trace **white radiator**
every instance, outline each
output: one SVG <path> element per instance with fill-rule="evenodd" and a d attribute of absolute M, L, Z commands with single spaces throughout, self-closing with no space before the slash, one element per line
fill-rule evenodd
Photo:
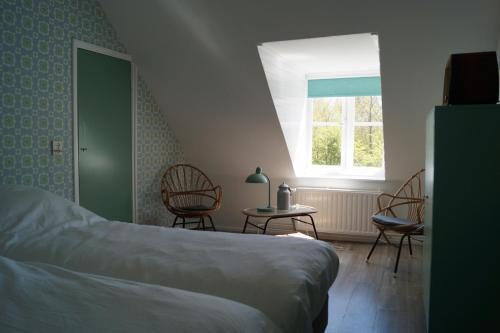
<path fill-rule="evenodd" d="M 346 239 L 357 239 L 361 240 L 369 236 L 370 238 L 376 235 L 377 231 L 370 221 L 370 217 L 377 211 L 377 204 L 376 199 L 380 192 L 321 188 L 297 188 L 292 198 L 293 203 L 312 206 L 318 209 L 318 213 L 313 215 L 318 232 L 330 234 L 338 236 L 347 236 Z M 300 223 L 296 226 L 300 227 Z"/>

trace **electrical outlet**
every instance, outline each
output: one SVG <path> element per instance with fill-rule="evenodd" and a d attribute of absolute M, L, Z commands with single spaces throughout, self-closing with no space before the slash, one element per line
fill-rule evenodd
<path fill-rule="evenodd" d="M 51 142 L 52 154 L 53 155 L 62 155 L 63 149 L 63 141 L 61 140 L 54 140 Z"/>

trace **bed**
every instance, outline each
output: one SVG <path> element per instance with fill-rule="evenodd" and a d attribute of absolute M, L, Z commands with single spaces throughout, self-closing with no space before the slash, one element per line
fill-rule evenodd
<path fill-rule="evenodd" d="M 19 186 L 2 186 L 0 190 L 0 255 L 22 261 L 32 261 L 50 264 L 75 271 L 165 286 L 220 297 L 248 305 L 262 312 L 283 332 L 312 332 L 314 319 L 325 313 L 328 291 L 336 276 L 338 269 L 338 259 L 330 243 L 296 238 L 193 231 L 109 221 L 66 200 L 42 190 Z"/>
<path fill-rule="evenodd" d="M 246 332 L 279 332 L 272 322 L 258 310 L 242 304 L 217 297 L 154 285 L 76 272 L 47 264 L 19 262 L 0 256 L 0 332 L 45 332 L 49 333 L 68 332 Z"/>

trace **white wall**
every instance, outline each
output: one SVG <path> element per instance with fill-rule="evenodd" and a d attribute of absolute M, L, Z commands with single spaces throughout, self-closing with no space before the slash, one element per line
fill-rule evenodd
<path fill-rule="evenodd" d="M 256 47 L 263 42 L 369 32 L 377 32 L 379 36 L 384 115 L 386 183 L 365 182 L 315 181 L 320 185 L 377 188 L 392 187 L 424 165 L 425 119 L 429 110 L 441 101 L 444 66 L 450 53 L 495 50 L 498 44 L 500 2 L 496 0 L 461 1 L 331 0 L 203 1 L 157 0 L 145 1 L 125 0 L 121 1 L 101 0 L 106 13 L 140 68 L 167 117 L 169 123 L 182 144 L 188 161 L 199 166 L 224 187 L 223 207 L 217 217 L 217 224 L 242 226 L 241 208 L 265 202 L 266 190 L 264 186 L 243 183 L 245 178 L 258 164 L 267 171 L 273 180 L 273 195 L 280 180 L 289 179 L 290 183 L 310 182 L 294 178 L 291 162 Z"/>
<path fill-rule="evenodd" d="M 290 62 L 274 52 L 268 47 L 260 45 L 258 49 L 267 81 L 274 105 L 285 139 L 294 170 L 294 174 L 297 174 L 297 168 L 303 169 L 305 165 L 305 157 L 303 153 L 306 143 L 306 114 L 307 82 L 305 74 Z"/>

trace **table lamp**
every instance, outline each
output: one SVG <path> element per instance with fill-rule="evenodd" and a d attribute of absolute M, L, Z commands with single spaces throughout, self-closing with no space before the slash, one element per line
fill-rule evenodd
<path fill-rule="evenodd" d="M 258 213 L 259 212 L 271 212 L 275 210 L 272 206 L 271 208 L 270 199 L 270 188 L 271 186 L 270 181 L 268 176 L 263 173 L 261 168 L 257 166 L 255 173 L 248 176 L 245 181 L 247 183 L 268 183 L 269 185 L 268 200 L 268 205 L 267 207 L 257 208 Z"/>

